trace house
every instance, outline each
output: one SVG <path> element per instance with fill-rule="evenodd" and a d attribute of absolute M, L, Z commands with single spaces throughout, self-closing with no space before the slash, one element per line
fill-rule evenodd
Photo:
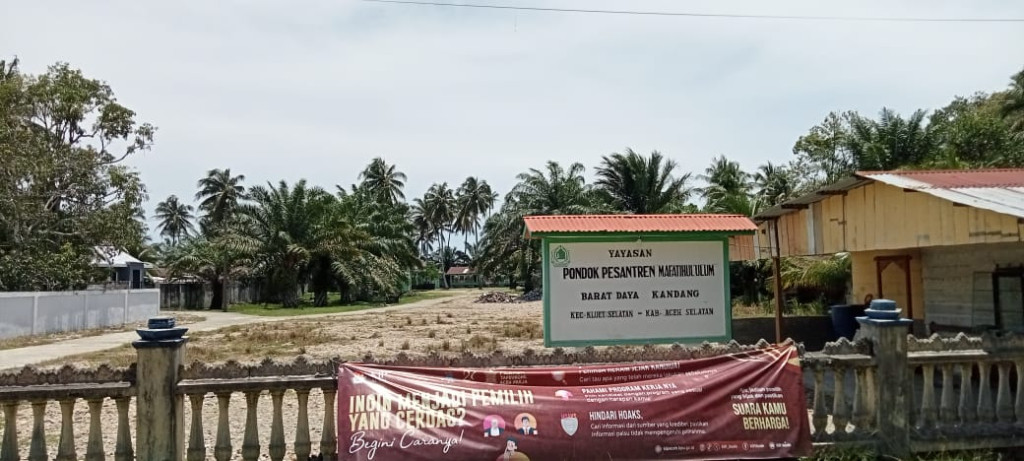
<path fill-rule="evenodd" d="M 132 256 L 122 249 L 106 246 L 95 247 L 95 256 L 92 265 L 95 267 L 109 269 L 110 273 L 110 281 L 116 285 L 120 285 L 135 289 L 142 289 L 146 278 L 146 270 L 155 267 L 150 263 L 144 262 Z"/>
<path fill-rule="evenodd" d="M 771 257 L 777 241 L 780 256 L 825 255 L 848 251 L 852 264 L 852 304 L 871 298 L 892 298 L 903 310 L 903 316 L 915 320 L 914 333 L 927 334 L 937 330 L 1024 329 L 1024 169 L 986 169 L 859 172 L 848 178 L 763 211 L 753 217 L 759 228 L 753 251 L 761 258 Z"/>
<path fill-rule="evenodd" d="M 481 287 L 481 281 L 479 276 L 472 268 L 464 266 L 453 266 L 448 269 L 445 274 L 448 280 L 449 287 Z"/>

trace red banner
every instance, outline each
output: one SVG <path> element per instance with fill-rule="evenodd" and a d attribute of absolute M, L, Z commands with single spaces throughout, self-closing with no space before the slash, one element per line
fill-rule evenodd
<path fill-rule="evenodd" d="M 339 460 L 418 460 L 489 461 L 751 459 L 809 456 L 812 452 L 802 376 L 795 347 L 781 346 L 754 351 L 693 360 L 582 366 L 477 369 L 453 368 L 395 367 L 364 364 L 344 364 L 339 372 L 338 426 Z"/>

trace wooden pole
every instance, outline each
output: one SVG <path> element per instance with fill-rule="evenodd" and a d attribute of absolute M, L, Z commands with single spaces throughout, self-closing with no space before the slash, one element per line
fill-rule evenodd
<path fill-rule="evenodd" d="M 776 218 L 772 221 L 774 229 L 773 246 L 775 250 L 772 257 L 773 267 L 774 289 L 775 313 L 775 322 L 776 344 L 783 342 L 782 333 L 782 313 L 783 299 L 781 273 L 781 250 L 779 241 L 778 218 Z"/>

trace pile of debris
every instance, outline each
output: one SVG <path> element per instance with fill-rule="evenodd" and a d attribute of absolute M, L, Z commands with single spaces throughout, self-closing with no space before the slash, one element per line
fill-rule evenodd
<path fill-rule="evenodd" d="M 535 289 L 524 294 L 518 298 L 518 302 L 529 302 L 542 300 L 543 296 L 543 291 L 540 289 Z"/>
<path fill-rule="evenodd" d="M 506 292 L 490 292 L 480 295 L 475 302 L 478 303 L 514 303 L 518 302 L 518 298 L 515 294 Z"/>

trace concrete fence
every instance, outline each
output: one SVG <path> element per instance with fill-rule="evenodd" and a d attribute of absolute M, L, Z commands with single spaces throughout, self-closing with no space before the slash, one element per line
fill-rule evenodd
<path fill-rule="evenodd" d="M 142 321 L 159 313 L 159 289 L 142 289 L 137 290 L 80 291 L 72 292 L 0 292 L 0 339 L 29 335 L 73 331 L 85 329 L 109 327 Z"/>

